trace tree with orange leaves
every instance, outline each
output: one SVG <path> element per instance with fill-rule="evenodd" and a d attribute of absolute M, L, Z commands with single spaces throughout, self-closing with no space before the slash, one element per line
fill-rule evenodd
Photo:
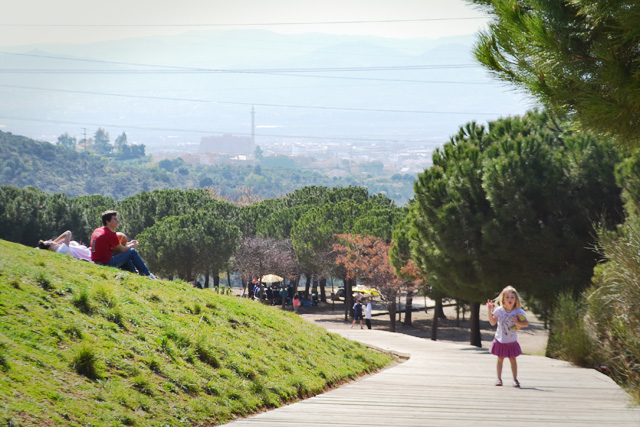
<path fill-rule="evenodd" d="M 386 303 L 389 312 L 391 324 L 390 330 L 395 333 L 396 303 L 397 298 L 407 286 L 416 285 L 413 281 L 401 279 L 396 273 L 389 261 L 389 252 L 391 245 L 380 238 L 370 236 L 354 234 L 337 234 L 338 243 L 333 245 L 333 249 L 336 255 L 335 263 L 345 268 L 348 279 L 358 279 L 363 284 L 377 289 L 381 296 L 382 301 Z"/>

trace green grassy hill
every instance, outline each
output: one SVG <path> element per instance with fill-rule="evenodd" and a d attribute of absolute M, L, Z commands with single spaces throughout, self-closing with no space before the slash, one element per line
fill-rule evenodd
<path fill-rule="evenodd" d="M 48 251 L 38 250 L 0 240 L 0 426 L 24 426 L 213 425 L 317 393 L 342 381 L 382 367 L 390 362 L 389 357 L 369 350 L 308 323 L 293 314 L 235 297 L 219 295 L 209 290 L 199 290 L 183 282 L 158 281 L 74 259 Z"/>

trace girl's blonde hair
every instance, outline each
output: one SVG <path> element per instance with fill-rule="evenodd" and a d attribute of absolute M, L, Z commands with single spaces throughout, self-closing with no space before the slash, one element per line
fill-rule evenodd
<path fill-rule="evenodd" d="M 515 288 L 511 286 L 506 286 L 494 300 L 496 305 L 503 306 L 503 300 L 506 293 L 510 292 L 514 294 L 516 298 L 516 301 L 514 305 L 514 308 L 521 308 L 522 306 L 521 298 Z"/>

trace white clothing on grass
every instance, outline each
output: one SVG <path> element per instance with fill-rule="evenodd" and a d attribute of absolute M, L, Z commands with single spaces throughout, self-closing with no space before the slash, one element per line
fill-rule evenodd
<path fill-rule="evenodd" d="M 91 253 L 90 249 L 86 246 L 80 244 L 75 241 L 71 241 L 69 246 L 64 243 L 61 243 L 55 253 L 67 254 L 77 259 L 91 261 Z"/>

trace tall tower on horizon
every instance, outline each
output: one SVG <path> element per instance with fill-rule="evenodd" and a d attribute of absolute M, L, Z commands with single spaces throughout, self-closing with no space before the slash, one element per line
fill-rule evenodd
<path fill-rule="evenodd" d="M 254 146 L 255 144 L 255 111 L 253 106 L 252 105 L 251 116 L 251 141 Z"/>

